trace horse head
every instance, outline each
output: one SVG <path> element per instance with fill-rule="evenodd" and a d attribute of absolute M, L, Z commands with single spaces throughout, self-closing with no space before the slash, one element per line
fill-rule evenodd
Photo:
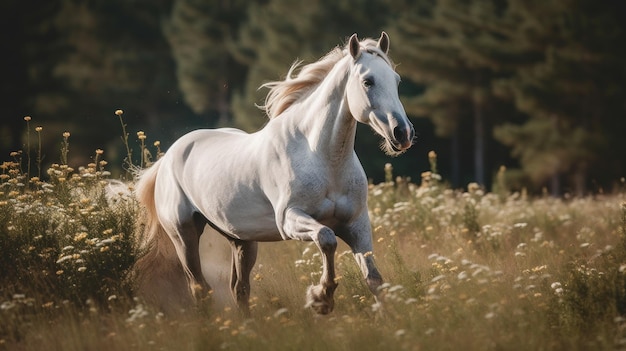
<path fill-rule="evenodd" d="M 346 87 L 346 97 L 350 113 L 359 122 L 370 125 L 376 133 L 383 137 L 382 149 L 388 154 L 394 156 L 399 155 L 411 147 L 415 133 L 413 126 L 407 117 L 403 106 L 398 95 L 398 85 L 400 81 L 400 77 L 395 71 L 387 55 L 389 48 L 389 36 L 383 31 L 377 43 L 371 40 L 359 41 L 356 34 L 352 35 L 347 46 L 347 50 L 352 57 L 353 63 Z"/>

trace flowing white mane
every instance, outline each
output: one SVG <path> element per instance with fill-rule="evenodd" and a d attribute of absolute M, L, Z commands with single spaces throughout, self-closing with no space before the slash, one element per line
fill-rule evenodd
<path fill-rule="evenodd" d="M 290 68 L 285 79 L 281 81 L 276 81 L 265 83 L 261 87 L 270 89 L 266 97 L 264 105 L 259 107 L 265 110 L 269 118 L 271 119 L 276 117 L 286 110 L 303 96 L 319 85 L 339 61 L 347 55 L 349 55 L 347 47 L 342 48 L 336 47 L 316 62 L 303 66 L 297 74 L 293 76 L 294 72 L 300 67 L 302 61 L 296 61 Z M 375 40 L 368 38 L 360 42 L 361 50 L 381 57 L 393 67 L 392 63 L 386 54 L 379 49 Z"/>

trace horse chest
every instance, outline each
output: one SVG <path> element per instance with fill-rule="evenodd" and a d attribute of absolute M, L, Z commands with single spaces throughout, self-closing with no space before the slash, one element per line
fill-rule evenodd
<path fill-rule="evenodd" d="M 342 195 L 338 197 L 326 197 L 321 201 L 319 206 L 312 216 L 322 223 L 330 227 L 333 227 L 338 224 L 348 222 L 353 218 L 355 207 L 347 196 Z"/>
<path fill-rule="evenodd" d="M 330 227 L 334 227 L 338 224 L 350 222 L 361 209 L 362 204 L 366 203 L 364 192 L 362 189 L 366 189 L 366 185 L 356 180 L 345 182 L 329 181 L 329 178 L 319 177 L 311 177 L 299 184 L 298 189 L 293 194 L 292 203 L 301 208 L 321 223 Z"/>

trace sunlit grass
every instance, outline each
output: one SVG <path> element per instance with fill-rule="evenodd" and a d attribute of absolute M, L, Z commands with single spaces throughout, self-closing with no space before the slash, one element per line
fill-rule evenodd
<path fill-rule="evenodd" d="M 410 350 L 457 349 L 478 350 L 503 349 L 612 349 L 626 346 L 626 196 L 622 193 L 564 200 L 509 192 L 501 179 L 498 191 L 491 194 L 473 183 L 465 190 L 452 190 L 444 185 L 436 169 L 436 153 L 428 154 L 432 169 L 416 184 L 402 178 L 394 178 L 392 166 L 386 167 L 386 182 L 369 186 L 369 204 L 375 243 L 375 257 L 386 280 L 384 305 L 376 306 L 346 245 L 340 245 L 336 253 L 338 284 L 335 309 L 329 316 L 318 316 L 303 307 L 306 287 L 319 279 L 321 260 L 315 245 L 299 242 L 261 243 L 258 263 L 252 274 L 251 318 L 243 318 L 229 306 L 199 306 L 177 316 L 166 316 L 134 297 L 131 267 L 138 254 L 136 244 L 140 209 L 131 195 L 132 184 L 111 181 L 103 149 L 94 151 L 89 164 L 75 169 L 67 164 L 70 133 L 62 135 L 62 160 L 37 176 L 29 175 L 30 150 L 15 153 L 0 166 L 0 343 L 0 350 L 140 350 L 251 349 L 266 350 L 323 349 L 342 350 L 405 349 Z M 142 164 L 149 163 L 144 134 L 140 133 Z M 128 164 L 131 159 L 131 147 L 126 145 Z"/>

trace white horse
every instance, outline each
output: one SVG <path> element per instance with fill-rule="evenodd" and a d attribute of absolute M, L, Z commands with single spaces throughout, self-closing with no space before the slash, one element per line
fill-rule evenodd
<path fill-rule="evenodd" d="M 336 48 L 319 60 L 303 67 L 294 75 L 298 62 L 292 66 L 285 80 L 264 84 L 270 89 L 264 108 L 271 119 L 263 129 L 251 134 L 235 129 L 198 130 L 188 133 L 175 142 L 163 157 L 141 175 L 136 187 L 137 198 L 146 208 L 146 236 L 152 244 L 136 268 L 154 276 L 143 279 L 143 289 L 163 297 L 174 291 L 184 270 L 193 295 L 197 298 L 210 289 L 202 274 L 198 242 L 206 224 L 228 239 L 232 247 L 231 289 L 237 304 L 245 314 L 249 311 L 250 273 L 255 263 L 258 241 L 302 240 L 315 242 L 322 254 L 323 270 L 319 284 L 308 288 L 306 304 L 322 315 L 331 312 L 334 305 L 333 295 L 336 288 L 334 258 L 338 237 L 349 245 L 371 292 L 378 298 L 382 278 L 376 267 L 372 253 L 372 234 L 367 205 L 367 178 L 354 150 L 357 121 L 369 125 L 384 139 L 382 147 L 389 155 L 399 155 L 413 144 L 414 130 L 399 99 L 397 87 L 400 79 L 388 57 L 389 39 L 384 31 L 379 40 L 366 39 L 361 41 L 353 34 L 345 48 Z M 182 265 L 182 270 L 171 263 L 175 254 Z M 158 273 L 162 265 L 170 265 L 168 273 Z"/>

